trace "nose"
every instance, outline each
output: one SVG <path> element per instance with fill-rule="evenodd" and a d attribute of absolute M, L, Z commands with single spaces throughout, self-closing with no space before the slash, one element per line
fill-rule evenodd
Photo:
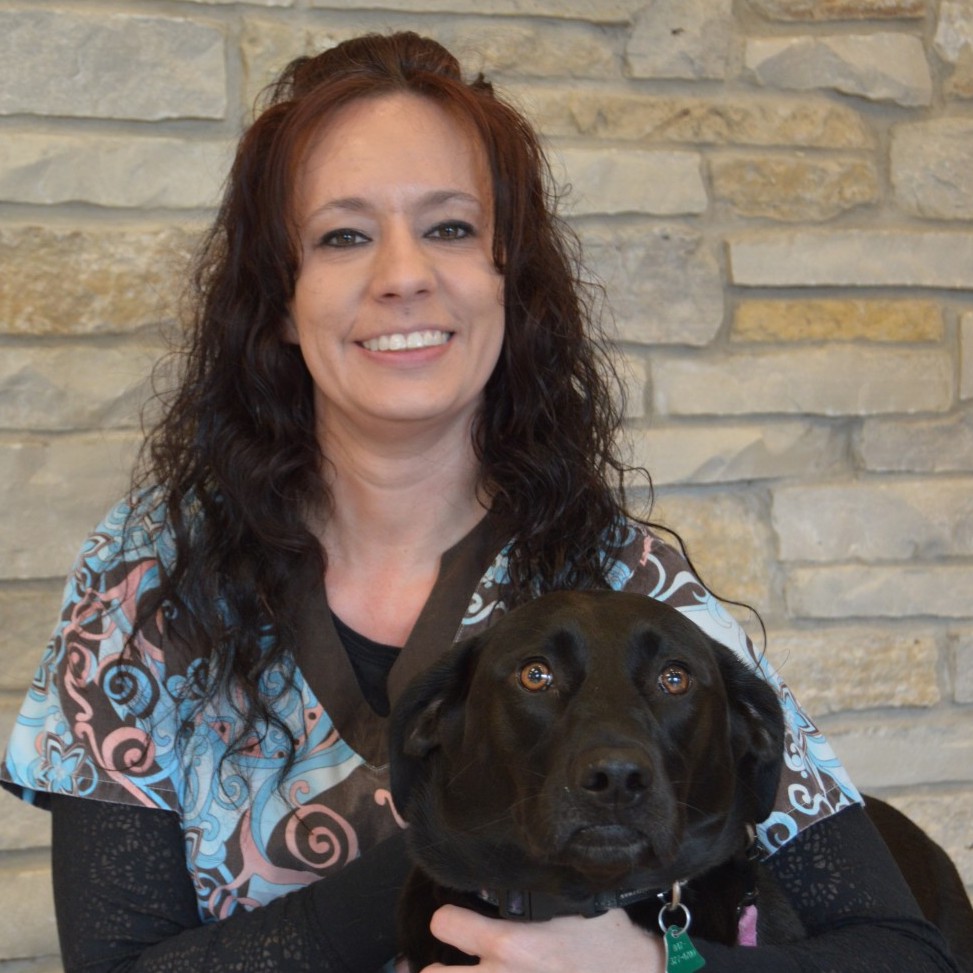
<path fill-rule="evenodd" d="M 376 246 L 372 281 L 373 293 L 380 299 L 410 298 L 431 292 L 434 286 L 435 279 L 431 262 L 431 256 L 423 246 L 423 241 L 416 238 L 407 226 L 389 228 L 383 235 Z"/>
<path fill-rule="evenodd" d="M 630 807 L 639 803 L 647 793 L 651 779 L 651 769 L 644 753 L 634 748 L 603 748 L 588 751 L 574 763 L 573 782 L 576 790 L 598 803 L 616 807 Z"/>

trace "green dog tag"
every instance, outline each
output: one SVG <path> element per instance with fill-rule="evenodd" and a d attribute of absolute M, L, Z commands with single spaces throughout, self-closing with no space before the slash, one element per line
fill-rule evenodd
<path fill-rule="evenodd" d="M 693 944 L 687 932 L 675 926 L 669 926 L 664 935 L 664 940 L 666 956 L 666 973 L 693 973 L 705 966 L 705 961 L 700 955 Z"/>

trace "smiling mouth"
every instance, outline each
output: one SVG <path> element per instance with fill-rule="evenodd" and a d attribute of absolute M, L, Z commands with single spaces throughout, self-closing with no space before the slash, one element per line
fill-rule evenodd
<path fill-rule="evenodd" d="M 451 332 L 436 330 L 425 330 L 406 333 L 394 333 L 381 336 L 361 342 L 362 347 L 372 352 L 391 352 L 415 350 L 438 346 L 446 344 L 452 336 Z"/>

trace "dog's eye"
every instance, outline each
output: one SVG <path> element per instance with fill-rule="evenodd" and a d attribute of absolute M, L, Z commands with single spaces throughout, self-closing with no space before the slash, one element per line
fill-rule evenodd
<path fill-rule="evenodd" d="M 692 676 L 682 665 L 670 664 L 661 673 L 658 682 L 659 688 L 668 695 L 682 695 L 688 691 L 692 683 Z"/>
<path fill-rule="evenodd" d="M 553 672 L 545 661 L 535 660 L 522 665 L 519 675 L 519 681 L 522 687 L 530 692 L 541 692 L 547 690 L 553 682 Z"/>

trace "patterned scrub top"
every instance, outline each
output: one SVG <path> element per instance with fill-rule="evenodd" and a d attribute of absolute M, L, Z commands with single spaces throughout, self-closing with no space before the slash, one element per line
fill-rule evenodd
<path fill-rule="evenodd" d="M 61 616 L 19 713 L 0 773 L 4 787 L 42 807 L 51 793 L 165 809 L 180 815 L 189 871 L 195 886 L 201 918 L 208 922 L 261 905 L 327 875 L 403 826 L 391 802 L 386 762 L 385 723 L 365 702 L 335 629 L 318 572 L 295 572 L 300 604 L 296 658 L 266 673 L 267 686 L 277 698 L 276 712 L 297 740 L 296 758 L 281 781 L 284 749 L 274 728 L 258 734 L 244 751 L 222 760 L 237 733 L 235 708 L 215 702 L 199 713 L 183 698 L 206 654 L 179 642 L 165 618 L 125 650 L 140 599 L 153 590 L 174 552 L 162 509 L 147 495 L 134 507 L 119 503 L 86 541 L 67 584 Z M 779 692 L 786 718 L 785 767 L 774 813 L 759 829 L 764 848 L 770 853 L 807 826 L 861 799 L 828 744 L 739 626 L 693 574 L 682 555 L 641 524 L 626 521 L 604 545 L 611 586 L 668 602 L 754 667 Z M 388 677 L 391 700 L 451 642 L 482 631 L 505 610 L 506 555 L 489 517 L 442 557 L 438 582 Z M 188 715 L 192 730 L 180 740 L 177 732 Z"/>

